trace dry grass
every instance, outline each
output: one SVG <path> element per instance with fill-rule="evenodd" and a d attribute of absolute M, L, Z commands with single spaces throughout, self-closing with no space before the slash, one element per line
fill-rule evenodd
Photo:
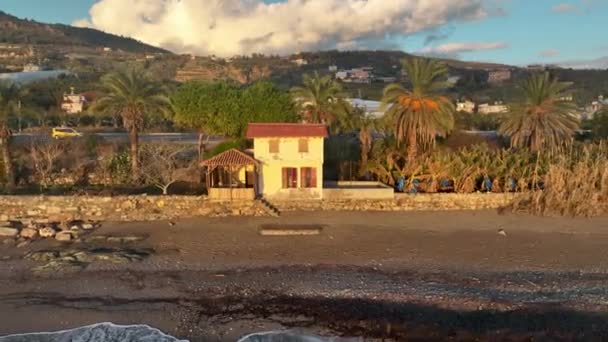
<path fill-rule="evenodd" d="M 525 212 L 538 215 L 581 216 L 587 217 L 604 215 L 608 214 L 608 152 L 605 144 L 587 145 L 575 151 L 571 151 L 569 155 L 562 156 L 551 162 L 546 174 L 537 176 L 543 181 L 543 189 L 530 191 L 523 194 L 512 204 L 511 209 L 518 212 Z"/>

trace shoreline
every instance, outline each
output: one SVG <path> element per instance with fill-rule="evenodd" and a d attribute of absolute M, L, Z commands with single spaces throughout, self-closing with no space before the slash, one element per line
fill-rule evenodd
<path fill-rule="evenodd" d="M 364 337 L 366 341 L 415 339 L 455 341 L 541 338 L 564 340 L 608 337 L 608 250 L 608 218 L 585 219 L 545 218 L 517 215 L 499 215 L 493 211 L 468 212 L 365 213 L 349 212 L 287 213 L 279 218 L 206 218 L 179 220 L 171 227 L 165 222 L 104 223 L 92 236 L 118 236 L 133 234 L 146 237 L 133 243 L 87 242 L 66 244 L 53 241 L 37 241 L 23 248 L 0 245 L 0 253 L 11 257 L 0 262 L 0 313 L 11 313 L 0 321 L 0 335 L 29 332 L 62 330 L 103 322 L 119 324 L 147 324 L 168 334 L 193 341 L 236 341 L 239 337 L 256 332 L 297 328 L 319 336 Z M 57 270 L 39 273 L 31 271 L 42 263 L 20 258 L 28 252 L 71 249 L 86 250 L 109 249 L 148 249 L 154 252 L 140 261 L 121 263 L 94 261 L 79 270 Z M 257 227 L 268 222 L 295 224 L 310 222 L 327 226 L 320 236 L 294 237 L 265 237 L 258 234 Z M 507 232 L 507 236 L 496 234 L 499 227 Z"/>

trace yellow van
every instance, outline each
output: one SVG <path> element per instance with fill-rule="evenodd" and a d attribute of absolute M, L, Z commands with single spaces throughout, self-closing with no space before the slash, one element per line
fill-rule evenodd
<path fill-rule="evenodd" d="M 82 133 L 79 132 L 72 128 L 66 127 L 56 127 L 52 129 L 52 138 L 57 139 L 62 138 L 81 137 Z"/>

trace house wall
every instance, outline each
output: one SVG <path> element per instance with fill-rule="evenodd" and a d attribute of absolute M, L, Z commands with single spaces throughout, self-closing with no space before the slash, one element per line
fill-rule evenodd
<path fill-rule="evenodd" d="M 299 153 L 299 140 L 302 138 L 258 138 L 254 139 L 254 155 L 257 160 L 261 162 L 261 168 L 259 176 L 259 191 L 264 197 L 278 199 L 321 199 L 323 194 L 322 188 L 323 182 L 323 159 L 324 161 L 323 148 L 324 140 L 321 136 L 311 138 L 303 138 L 308 140 L 308 153 Z M 283 189 L 282 173 L 282 169 L 288 167 L 298 168 L 298 188 L 290 189 Z M 315 188 L 301 188 L 302 183 L 301 170 L 304 167 L 311 167 L 316 168 L 316 175 L 317 183 Z M 271 140 L 279 140 L 279 153 L 270 153 L 269 146 Z"/>

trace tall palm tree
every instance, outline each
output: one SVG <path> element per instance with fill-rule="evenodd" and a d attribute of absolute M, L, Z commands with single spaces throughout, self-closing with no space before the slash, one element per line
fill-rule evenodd
<path fill-rule="evenodd" d="M 337 116 L 336 111 L 341 109 L 342 87 L 329 76 L 325 76 L 321 77 L 316 71 L 312 76 L 307 74 L 303 76 L 303 86 L 291 88 L 291 93 L 297 104 L 301 106 L 303 113 L 303 119 L 311 123 L 322 123 L 331 124 L 335 121 Z"/>
<path fill-rule="evenodd" d="M 512 147 L 528 147 L 533 151 L 538 151 L 542 148 L 554 148 L 568 141 L 574 134 L 579 126 L 578 120 L 574 115 L 576 108 L 574 103 L 563 100 L 571 83 L 561 82 L 551 77 L 549 72 L 535 74 L 522 84 L 524 100 L 511 108 L 509 115 L 505 116 L 499 128 L 500 133 L 510 137 Z"/>
<path fill-rule="evenodd" d="M 420 145 L 427 147 L 434 146 L 436 136 L 445 136 L 450 133 L 454 126 L 453 114 L 455 110 L 453 103 L 446 97 L 439 95 L 440 90 L 446 88 L 447 67 L 443 63 L 433 60 L 419 58 L 403 59 L 402 65 L 407 72 L 411 81 L 412 89 L 407 89 L 399 84 L 388 85 L 384 90 L 382 102 L 386 112 L 387 119 L 392 120 L 397 140 L 399 144 L 405 140 L 407 145 L 407 152 L 408 160 L 413 160 L 416 156 Z"/>
<path fill-rule="evenodd" d="M 165 90 L 160 83 L 148 79 L 143 73 L 133 70 L 126 72 L 108 74 L 102 78 L 102 85 L 105 91 L 104 95 L 97 99 L 91 108 L 92 112 L 101 112 L 109 114 L 113 114 L 117 113 L 121 116 L 124 126 L 128 132 L 131 148 L 131 170 L 134 181 L 138 181 L 140 176 L 139 159 L 139 133 L 144 127 L 146 115 L 161 113 L 166 113 L 170 108 L 170 101 L 165 95 Z"/>
<path fill-rule="evenodd" d="M 0 145 L 2 157 L 2 161 L 4 166 L 4 172 L 8 186 L 12 188 L 15 184 L 15 178 L 14 176 L 10 145 L 12 136 L 12 131 L 10 128 L 10 119 L 18 109 L 19 99 L 22 94 L 22 90 L 16 85 L 12 83 L 2 82 L 0 85 Z"/>
<path fill-rule="evenodd" d="M 361 163 L 360 168 L 360 174 L 362 175 L 365 173 L 373 143 L 373 134 L 379 126 L 376 118 L 369 116 L 363 115 L 357 119 L 358 136 L 360 148 L 360 159 Z"/>

